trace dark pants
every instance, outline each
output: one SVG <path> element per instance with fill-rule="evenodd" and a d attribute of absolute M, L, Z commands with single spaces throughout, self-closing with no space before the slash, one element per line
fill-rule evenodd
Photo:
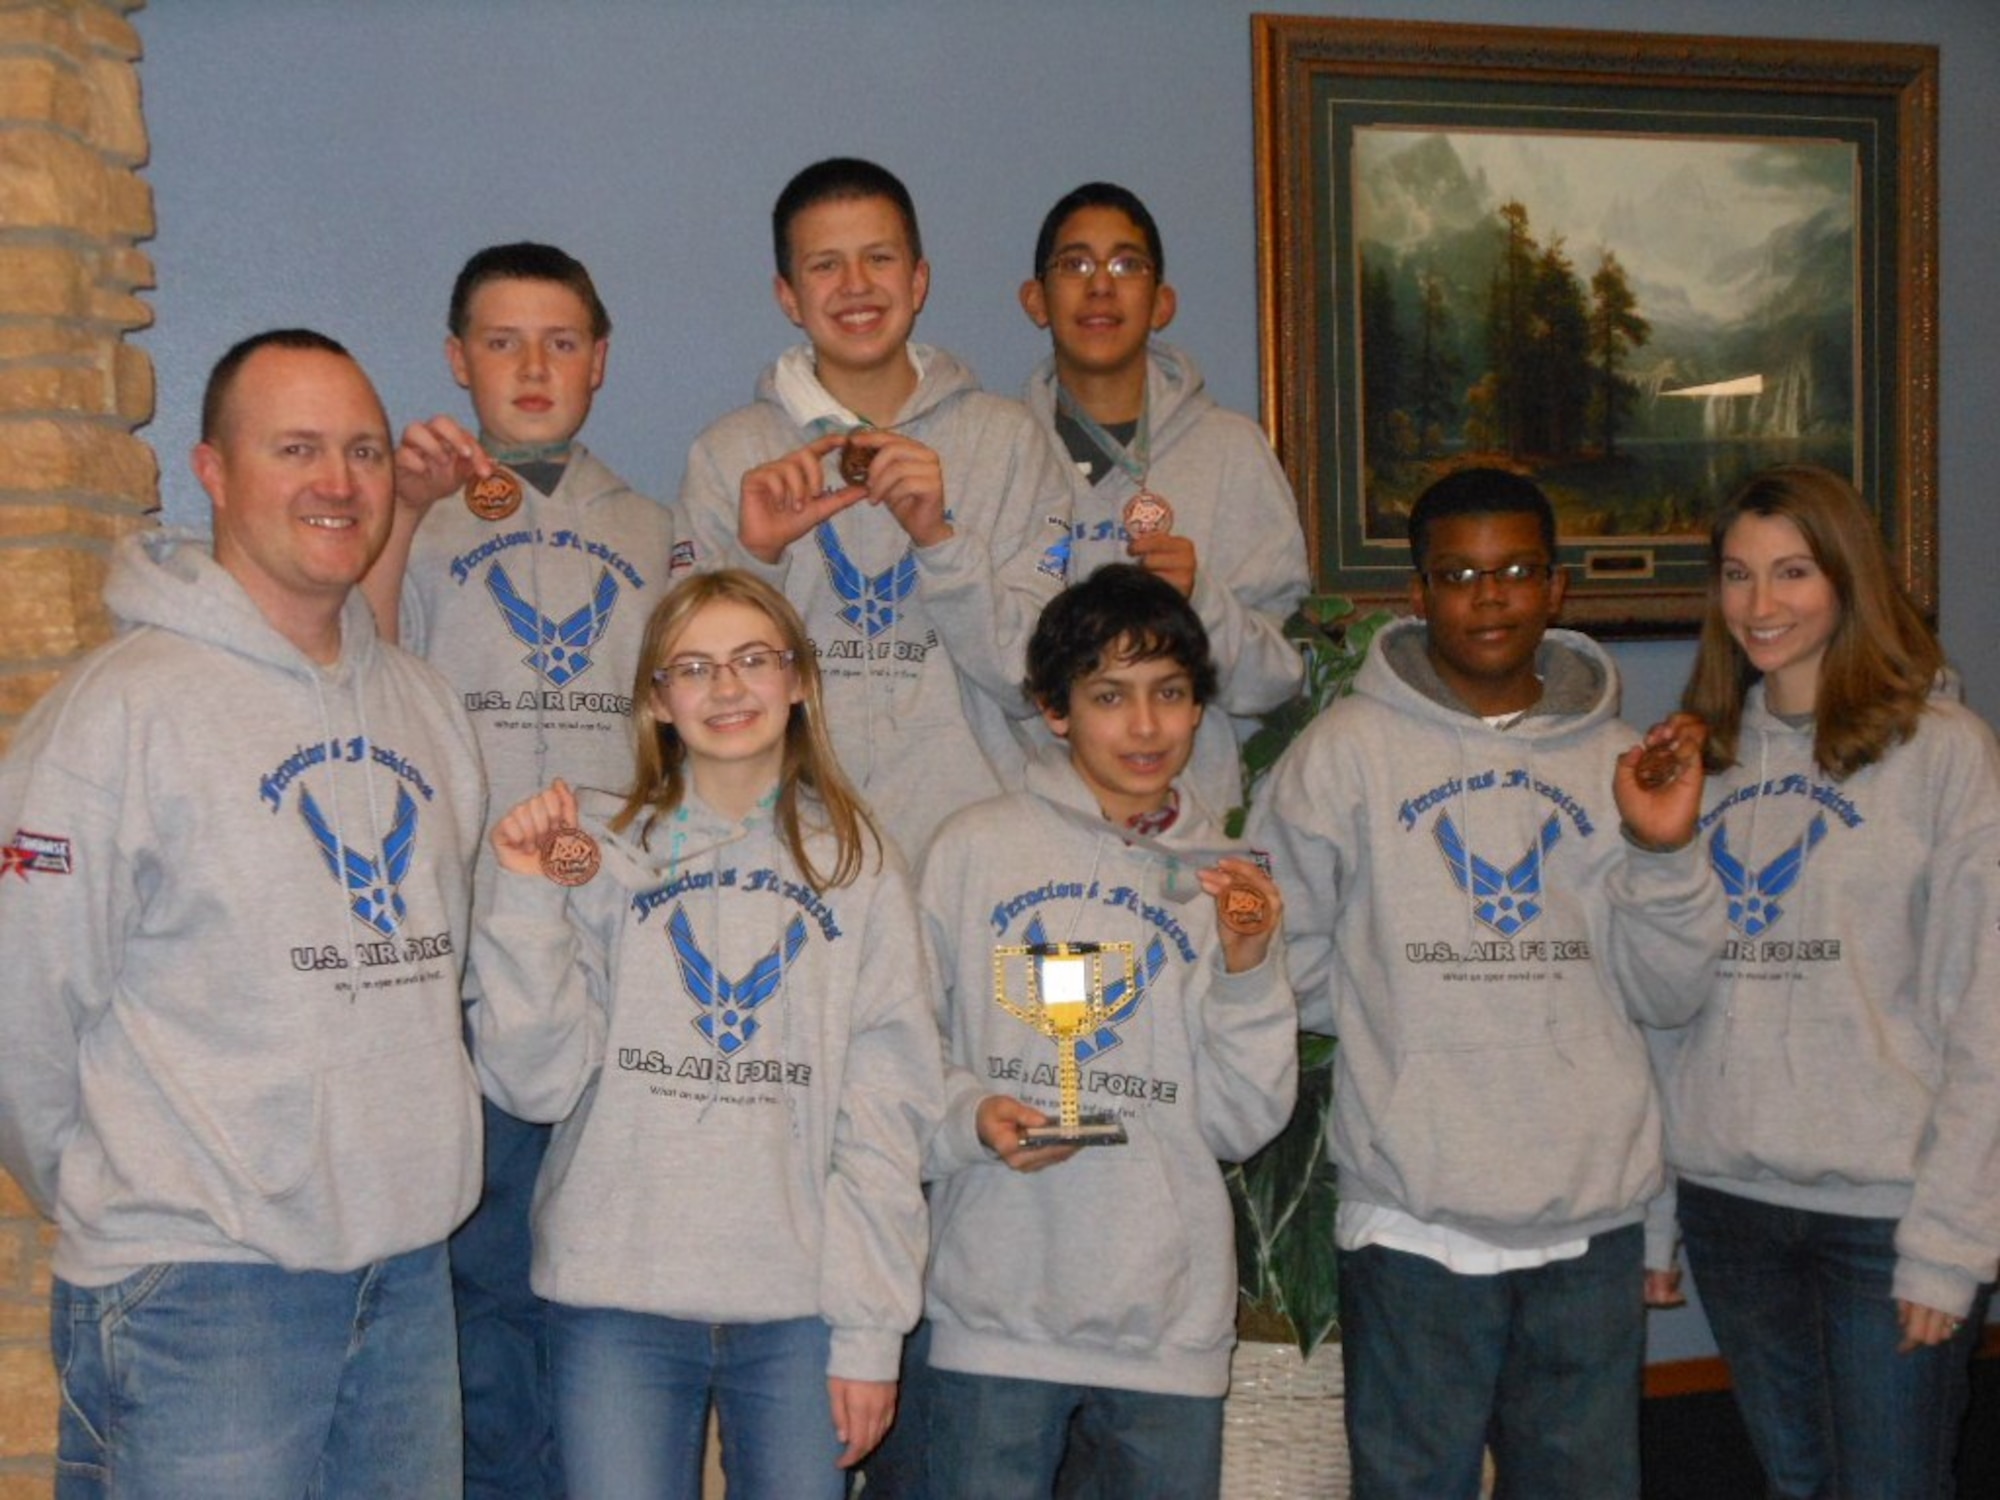
<path fill-rule="evenodd" d="M 1480 1492 L 1484 1451 L 1491 1446 L 1497 1472 L 1497 1500 L 1631 1500 L 1639 1494 L 1638 1435 L 1644 1340 L 1642 1230 L 1632 1226 L 1596 1236 L 1584 1256 L 1495 1275 L 1460 1275 L 1425 1257 L 1376 1246 L 1339 1255 L 1346 1416 L 1353 1463 L 1355 1500 L 1473 1500 Z"/>
<path fill-rule="evenodd" d="M 549 1126 L 520 1121 L 488 1102 L 484 1103 L 484 1184 L 479 1206 L 449 1241 L 465 1422 L 465 1493 L 468 1500 L 559 1500 L 564 1493 L 555 1433 L 546 1306 L 530 1288 L 531 1240 L 529 1214 L 534 1186 L 550 1134 Z"/>
<path fill-rule="evenodd" d="M 1785 1500 L 1947 1500 L 1954 1493 L 1953 1466 L 1969 1396 L 1969 1360 L 1981 1332 L 1991 1288 L 1983 1288 L 1959 1333 L 1944 1343 L 1899 1354 L 1901 1334 L 1893 1292 L 1896 1221 L 1788 1209 L 1682 1182 L 1678 1190 L 1680 1222 L 1691 1269 L 1718 1345 L 1730 1365 L 1735 1396 L 1765 1472 L 1770 1495 Z"/>

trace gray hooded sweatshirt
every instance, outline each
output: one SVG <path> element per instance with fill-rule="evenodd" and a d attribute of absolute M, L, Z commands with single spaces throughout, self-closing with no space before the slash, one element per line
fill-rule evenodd
<path fill-rule="evenodd" d="M 1615 717 L 1617 683 L 1611 658 L 1584 635 L 1549 630 L 1536 662 L 1545 686 L 1540 704 L 1504 733 L 1460 706 L 1429 665 L 1424 622 L 1409 619 L 1377 634 L 1351 697 L 1334 704 L 1287 750 L 1258 801 L 1248 840 L 1269 851 L 1287 899 L 1286 924 L 1306 1027 L 1340 1036 L 1330 1143 L 1346 1201 L 1384 1205 L 1502 1246 L 1541 1248 L 1638 1221 L 1662 1179 L 1660 1112 L 1638 1023 L 1680 1024 L 1698 1007 L 1723 934 L 1723 894 L 1696 848 L 1650 854 L 1624 840 L 1613 798 L 1614 760 L 1640 737 Z"/>
<path fill-rule="evenodd" d="M 819 1316 L 831 1327 L 830 1376 L 893 1381 L 902 1337 L 918 1317 L 927 1224 L 920 1186 L 920 1149 L 939 1115 L 940 1071 L 924 955 L 909 881 L 893 852 L 847 886 L 812 892 L 765 809 L 735 824 L 692 796 L 640 841 L 605 828 L 616 801 L 586 796 L 579 811 L 603 850 L 604 865 L 590 882 L 567 892 L 538 876 L 498 874 L 499 890 L 477 924 L 474 952 L 486 992 L 472 1014 L 481 1070 L 501 1106 L 524 1118 L 558 1122 L 534 1195 L 533 1288 L 567 1306 L 616 1307 L 715 1324 Z M 832 863 L 832 840 L 819 833 L 807 845 L 816 864 Z"/>
<path fill-rule="evenodd" d="M 321 668 L 281 637 L 197 538 L 151 532 L 120 543 L 106 599 L 127 630 L 76 667 L 24 723 L 0 772 L 0 815 L 16 876 L 0 903 L 0 952 L 9 975 L 0 1002 L 0 1161 L 59 1224 L 55 1272 L 76 1285 L 104 1285 L 157 1262 L 273 1262 L 288 1269 L 346 1270 L 443 1240 L 472 1207 L 479 1185 L 479 1092 L 462 1041 L 459 986 L 474 845 L 484 816 L 479 760 L 470 727 L 441 678 L 413 656 L 380 643 L 358 592 L 346 602 L 340 661 Z"/>
<path fill-rule="evenodd" d="M 1019 403 L 981 390 L 972 372 L 943 350 L 912 345 L 923 374 L 893 428 L 937 452 L 954 537 L 920 550 L 891 515 L 864 499 L 793 544 L 777 565 L 767 568 L 744 553 L 737 539 L 739 488 L 744 472 L 847 425 L 829 416 L 799 420 L 780 395 L 776 365 L 760 378 L 756 402 L 721 418 L 695 439 L 680 495 L 702 554 L 748 567 L 771 580 L 801 612 L 818 656 L 832 734 L 842 765 L 907 858 L 915 862 L 938 823 L 951 812 L 1019 783 L 1023 758 L 1011 722 L 1030 711 L 1020 691 L 1027 642 L 1042 608 L 1068 580 L 1070 483 L 1051 439 Z M 831 456 L 825 461 L 829 488 L 842 487 Z"/>
<path fill-rule="evenodd" d="M 1209 807 L 1224 813 L 1244 800 L 1238 742 L 1256 727 L 1255 718 L 1295 697 L 1304 683 L 1304 661 L 1282 628 L 1311 585 L 1295 497 L 1270 445 L 1254 421 L 1216 405 L 1192 356 L 1155 338 L 1150 345 L 1147 394 L 1150 460 L 1146 485 L 1174 507 L 1173 531 L 1194 543 L 1198 567 L 1191 602 L 1205 626 L 1218 670 L 1218 693 L 1203 720 L 1186 778 Z M 1133 476 L 1115 464 L 1092 486 L 1076 471 L 1071 577 L 1080 580 L 1108 562 L 1131 562 L 1122 509 L 1139 488 Z M 1025 396 L 1031 410 L 1053 433 L 1058 401 L 1054 360 L 1046 360 L 1031 378 Z"/>
<path fill-rule="evenodd" d="M 1993 1280 L 2000 1247 L 2000 756 L 1989 728 L 1960 705 L 1933 698 L 1911 739 L 1840 782 L 1815 766 L 1812 729 L 1771 715 L 1758 684 L 1746 700 L 1737 763 L 1708 782 L 1699 845 L 1729 894 L 1729 941 L 1706 983 L 1711 1003 L 1661 1049 L 1669 1160 L 1683 1178 L 1754 1200 L 1829 1214 L 1897 1220 L 1895 1296 L 1963 1316 L 1979 1283 Z"/>
<path fill-rule="evenodd" d="M 1232 1216 L 1218 1161 L 1247 1158 L 1281 1129 L 1296 1098 L 1296 1012 L 1282 943 L 1254 970 L 1229 974 L 1222 965 L 1214 904 L 1191 873 L 1235 849 L 1184 790 L 1174 826 L 1139 845 L 1105 819 L 1061 746 L 1050 746 L 1030 764 L 1027 790 L 974 807 L 946 822 L 927 856 L 920 883 L 925 917 L 940 969 L 947 1065 L 946 1119 L 930 1145 L 934 1250 L 927 1300 L 934 1366 L 972 1373 L 1214 1398 L 1226 1391 L 1237 1300 Z M 1023 961 L 999 950 L 1055 941 L 1105 944 L 1105 1024 L 1079 1045 L 1081 1106 L 1121 1118 L 1129 1143 L 1090 1149 L 1033 1175 L 1014 1172 L 984 1149 L 974 1123 L 982 1098 L 1010 1094 L 1053 1116 L 1060 1107 L 1057 1044 L 999 1003 L 995 973 L 1011 965 L 1010 998 L 1020 1003 Z"/>

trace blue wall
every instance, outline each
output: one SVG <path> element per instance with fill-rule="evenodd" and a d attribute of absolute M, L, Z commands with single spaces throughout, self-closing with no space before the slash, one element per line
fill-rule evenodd
<path fill-rule="evenodd" d="M 184 464 L 206 367 L 235 336 L 280 322 L 316 325 L 349 343 L 375 377 L 395 420 L 463 408 L 440 354 L 449 281 L 472 248 L 515 237 L 558 241 L 590 264 L 616 322 L 609 376 L 586 437 L 642 490 L 672 493 L 689 440 L 705 421 L 748 398 L 755 372 L 794 335 L 770 298 L 769 201 L 793 170 L 834 152 L 880 158 L 908 181 L 922 214 L 934 289 L 918 335 L 966 356 L 992 388 L 1015 391 L 1044 346 L 1014 301 L 1042 211 L 1076 181 L 1106 176 L 1139 190 L 1161 220 L 1182 308 L 1172 335 L 1200 356 L 1219 400 L 1254 411 L 1258 389 L 1249 5 L 1225 0 L 728 0 L 157 0 L 137 14 L 157 213 L 158 326 L 143 338 L 158 367 L 160 416 L 146 434 L 161 452 L 169 519 L 205 526 L 205 508 Z M 2000 7 L 1987 0 L 1687 0 L 1669 9 L 1587 0 L 1370 0 L 1365 12 L 1388 19 L 1604 27 L 1930 42 L 1943 47 L 1943 630 L 1977 707 L 2000 711 L 2000 594 L 1991 569 L 2000 538 L 1990 491 L 2000 463 L 1992 370 L 2000 344 L 2000 296 L 1991 291 L 2000 226 Z M 1621 646 L 1631 717 L 1649 719 L 1673 701 L 1689 657 L 1681 642 Z M 1691 1314 L 1657 1324 L 1655 1354 L 1671 1358 L 1708 1347 Z M 1352 14 L 1348 7 L 1294 2 L 1294 13 Z"/>

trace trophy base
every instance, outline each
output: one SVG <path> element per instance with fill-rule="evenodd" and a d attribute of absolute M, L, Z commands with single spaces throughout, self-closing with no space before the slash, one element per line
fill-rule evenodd
<path fill-rule="evenodd" d="M 1129 1141 L 1124 1125 L 1114 1116 L 1109 1114 L 1083 1115 L 1074 1125 L 1056 1123 L 1026 1128 L 1021 1132 L 1024 1145 L 1035 1147 L 1066 1145 L 1087 1146 L 1123 1145 Z"/>

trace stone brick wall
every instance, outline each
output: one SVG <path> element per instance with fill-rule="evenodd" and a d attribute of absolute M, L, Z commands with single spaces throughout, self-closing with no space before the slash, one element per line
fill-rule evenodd
<path fill-rule="evenodd" d="M 124 337 L 152 317 L 135 291 L 153 285 L 150 260 L 135 247 L 154 230 L 150 190 L 137 174 L 148 153 L 138 79 L 139 38 L 126 16 L 144 0 L 0 0 L 0 743 L 67 664 L 110 633 L 101 593 L 111 543 L 157 507 L 157 463 L 133 430 L 151 418 L 154 398 L 151 362 Z M 51 1494 L 56 1396 L 47 1350 L 47 1299 L 52 1233 L 13 1182 L 0 1173 L 0 1500 L 43 1500 Z"/>

